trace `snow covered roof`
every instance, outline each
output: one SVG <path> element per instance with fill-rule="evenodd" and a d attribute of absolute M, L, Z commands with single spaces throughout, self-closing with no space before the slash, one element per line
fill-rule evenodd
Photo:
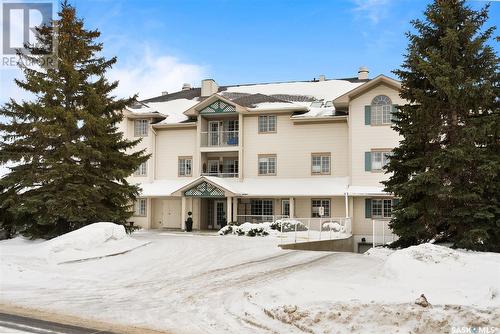
<path fill-rule="evenodd" d="M 140 195 L 142 197 L 155 197 L 170 196 L 174 192 L 180 188 L 183 187 L 193 181 L 193 179 L 182 180 L 176 179 L 169 179 L 167 180 L 156 180 L 152 182 L 144 182 L 137 185 L 141 188 Z"/>
<path fill-rule="evenodd" d="M 390 195 L 389 193 L 385 192 L 384 191 L 384 187 L 375 187 L 377 186 L 372 187 L 364 186 L 349 186 L 348 190 L 348 194 L 351 196 L 386 196 Z"/>
<path fill-rule="evenodd" d="M 295 112 L 292 118 L 306 118 L 338 116 L 331 101 L 362 85 L 366 80 L 352 79 L 336 79 L 320 81 L 303 81 L 225 86 L 219 87 L 218 94 L 222 97 L 236 104 L 245 108 L 250 112 L 273 110 L 281 110 Z M 176 124 L 188 122 L 189 118 L 184 112 L 206 99 L 201 94 L 201 88 L 193 88 L 140 101 L 137 106 L 126 108 L 134 116 L 165 116 L 158 124 Z"/>
<path fill-rule="evenodd" d="M 249 178 L 241 180 L 234 178 L 224 178 L 204 176 L 195 179 L 183 180 L 160 180 L 149 183 L 139 184 L 142 189 L 141 196 L 146 197 L 171 196 L 185 188 L 190 185 L 195 185 L 205 180 L 238 196 L 243 196 L 247 197 L 256 196 L 284 197 L 297 196 L 343 196 L 348 188 L 348 177 L 310 178 Z"/>

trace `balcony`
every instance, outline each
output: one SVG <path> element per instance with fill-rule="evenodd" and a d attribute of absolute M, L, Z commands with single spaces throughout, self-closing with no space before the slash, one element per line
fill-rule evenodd
<path fill-rule="evenodd" d="M 210 132 L 201 132 L 201 147 L 208 147 L 212 148 L 225 147 L 237 147 L 239 143 L 239 131 L 212 131 Z"/>
<path fill-rule="evenodd" d="M 220 173 L 216 172 L 208 172 L 206 173 L 201 173 L 202 176 L 209 176 L 225 178 L 236 178 L 238 177 L 238 173 L 224 172 Z"/>

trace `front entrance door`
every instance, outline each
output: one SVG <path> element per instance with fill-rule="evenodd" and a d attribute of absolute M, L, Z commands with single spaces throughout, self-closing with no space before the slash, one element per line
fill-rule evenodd
<path fill-rule="evenodd" d="M 223 226 L 226 222 L 226 201 L 222 200 L 215 200 L 214 203 L 214 222 L 215 226 L 214 227 L 215 229 L 219 229 L 223 227 Z"/>

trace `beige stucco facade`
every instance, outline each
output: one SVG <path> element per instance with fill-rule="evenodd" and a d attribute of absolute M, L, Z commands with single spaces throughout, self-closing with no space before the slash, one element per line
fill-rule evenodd
<path fill-rule="evenodd" d="M 182 229 L 189 210 L 192 214 L 195 229 L 217 228 L 213 222 L 219 211 L 227 222 L 237 221 L 238 217 L 253 212 L 250 207 L 257 200 L 272 201 L 272 215 L 283 215 L 284 200 L 288 205 L 289 215 L 298 218 L 312 217 L 312 199 L 329 200 L 330 217 L 349 217 L 352 222 L 352 233 L 356 243 L 371 241 L 373 230 L 372 217 L 367 218 L 365 200 L 373 198 L 390 198 L 389 194 L 381 193 L 365 194 L 361 192 L 351 191 L 351 187 L 382 188 L 381 182 L 389 176 L 379 171 L 367 171 L 365 167 L 365 152 L 384 149 L 389 151 L 398 145 L 399 137 L 390 124 L 382 125 L 365 124 L 365 106 L 370 105 L 375 96 L 383 95 L 389 98 L 392 104 L 400 105 L 406 103 L 399 97 L 398 82 L 384 77 L 374 79 L 343 95 L 333 102 L 338 109 L 346 111 L 344 116 L 307 119 L 294 117 L 295 111 L 280 110 L 252 111 L 236 104 L 227 115 L 203 114 L 199 110 L 219 98 L 215 93 L 202 102 L 186 111 L 190 121 L 178 124 L 162 124 L 157 122 L 154 115 L 133 115 L 127 114 L 120 126 L 126 137 L 135 140 L 134 123 L 136 119 L 147 119 L 151 124 L 137 149 L 145 149 L 151 156 L 147 166 L 147 175 L 130 177 L 130 183 L 152 184 L 153 192 L 141 195 L 147 202 L 145 213 L 130 218 L 134 223 L 145 228 L 163 228 Z M 298 180 L 329 180 L 344 179 L 348 180 L 344 191 L 336 191 L 326 195 L 304 186 L 303 193 L 273 195 L 260 192 L 256 194 L 247 193 L 243 186 L 247 180 L 268 180 L 271 190 L 274 180 L 285 179 L 291 184 Z M 191 181 L 195 182 L 206 182 L 224 191 L 220 198 L 207 198 L 202 195 L 191 197 L 185 191 L 196 187 L 196 183 L 182 188 Z M 215 139 L 206 133 L 213 127 L 226 128 L 229 120 L 239 127 L 229 135 L 238 137 L 227 140 L 225 132 L 220 132 L 221 138 L 214 138 L 219 141 L 224 140 L 224 145 L 206 145 Z M 316 174 L 312 173 L 312 157 L 315 153 L 330 157 L 330 169 L 328 173 Z M 263 156 L 275 157 L 276 169 L 274 175 L 259 175 L 259 158 Z M 259 130 L 259 115 L 272 115 L 276 117 L 276 130 L 265 133 Z M 191 174 L 186 176 L 180 175 L 179 158 L 191 158 Z M 240 187 L 228 189 L 227 175 L 241 183 Z M 208 180 L 198 178 L 211 172 L 218 174 Z M 391 236 L 390 229 L 382 223 L 383 234 Z M 169 185 L 162 188 L 162 181 Z"/>

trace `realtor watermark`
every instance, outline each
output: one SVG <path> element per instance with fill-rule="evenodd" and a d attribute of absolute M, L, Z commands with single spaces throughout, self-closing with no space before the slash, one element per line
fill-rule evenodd
<path fill-rule="evenodd" d="M 44 43 L 40 43 L 37 38 L 38 33 L 37 28 L 45 26 L 50 27 L 55 16 L 55 11 L 56 5 L 50 1 L 13 1 L 1 0 L 1 16 L 0 34 L 2 38 L 1 47 L 1 58 L 0 67 L 14 67 L 19 66 L 19 63 L 27 67 L 37 67 L 47 69 L 57 67 L 57 36 L 55 30 L 50 34 L 51 38 L 44 40 Z"/>
<path fill-rule="evenodd" d="M 500 334 L 500 330 L 496 327 L 480 326 L 452 326 L 451 329 L 451 334 Z"/>

